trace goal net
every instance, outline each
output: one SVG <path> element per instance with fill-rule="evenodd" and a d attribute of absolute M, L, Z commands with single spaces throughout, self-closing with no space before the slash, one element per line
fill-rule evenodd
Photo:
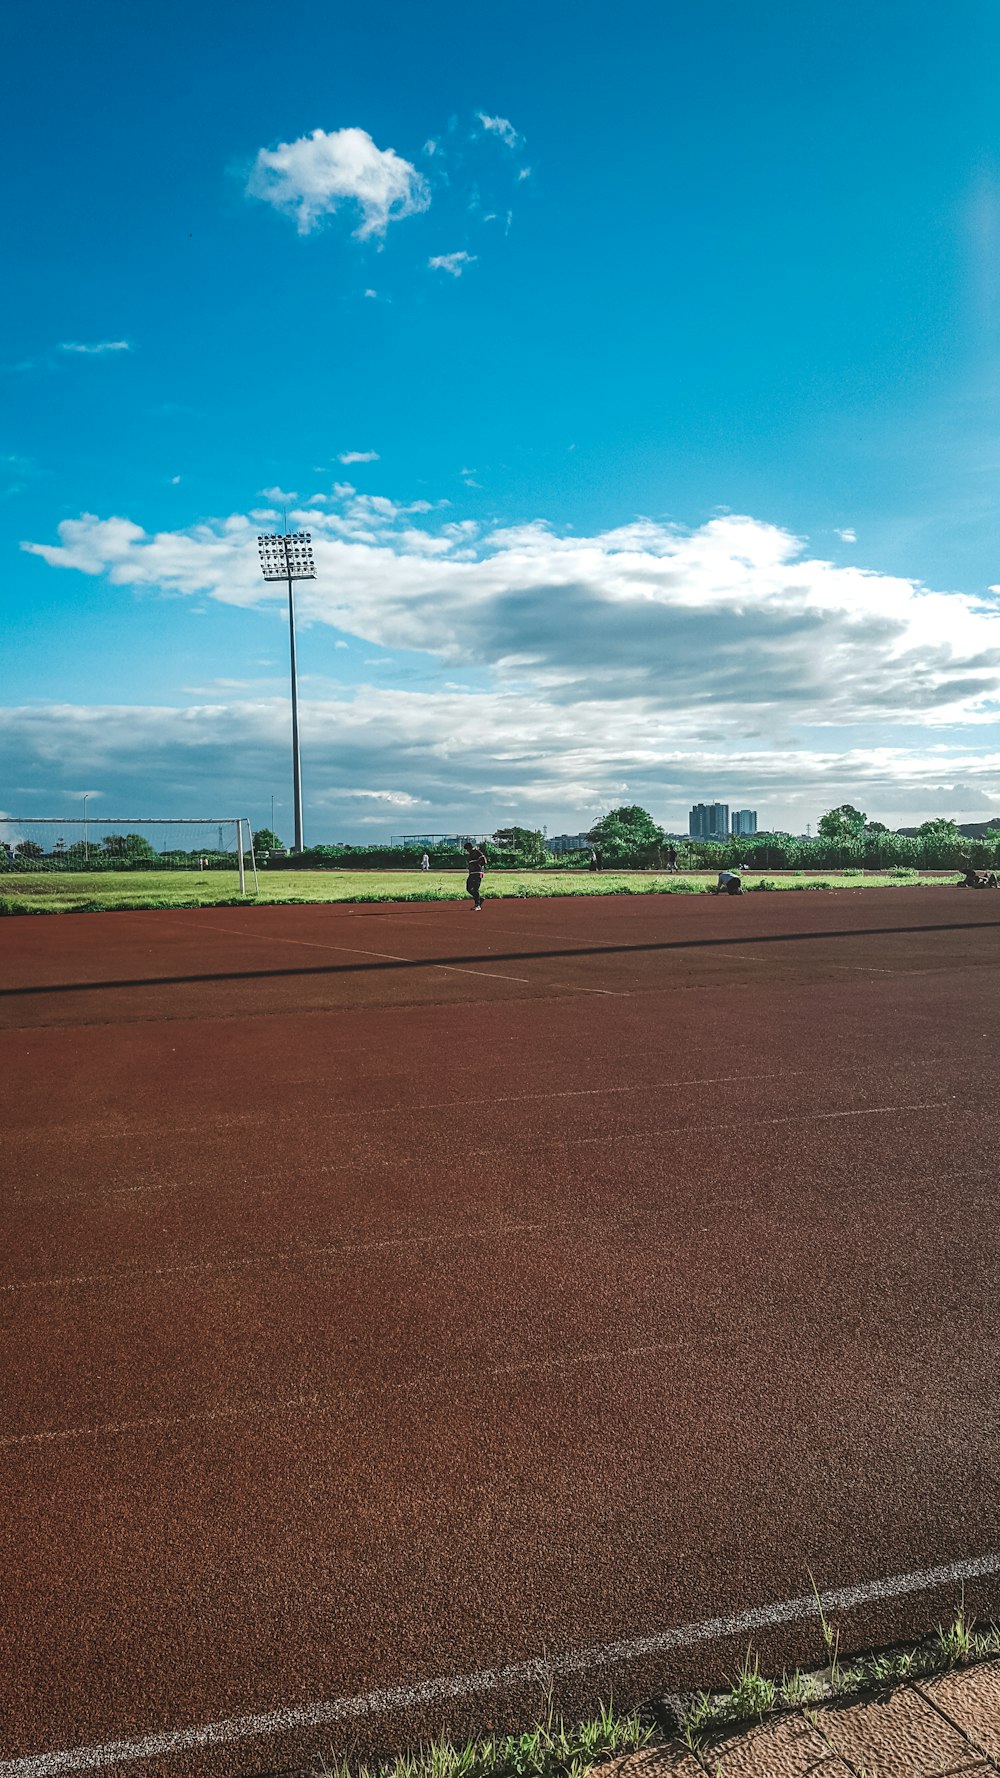
<path fill-rule="evenodd" d="M 248 876 L 255 891 L 258 886 L 252 834 L 248 818 L 200 819 L 77 817 L 20 817 L 0 815 L 0 874 L 47 873 L 220 872 L 244 894 Z"/>

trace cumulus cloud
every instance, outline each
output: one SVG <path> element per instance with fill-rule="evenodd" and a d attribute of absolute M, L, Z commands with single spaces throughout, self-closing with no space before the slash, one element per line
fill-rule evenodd
<path fill-rule="evenodd" d="M 358 128 L 345 128 L 329 133 L 319 129 L 290 143 L 281 142 L 275 149 L 259 149 L 247 186 L 248 194 L 295 218 L 299 234 L 307 235 L 344 203 L 356 204 L 362 215 L 354 234 L 360 239 L 384 235 L 389 223 L 427 209 L 431 200 L 427 182 L 414 166 L 390 149 L 379 149 L 366 131 Z"/>
<path fill-rule="evenodd" d="M 856 532 L 853 528 L 849 528 L 838 529 L 836 534 L 843 542 L 853 543 L 857 541 L 857 536 Z"/>
<path fill-rule="evenodd" d="M 70 354 L 99 356 L 124 352 L 131 352 L 133 348 L 128 340 L 110 340 L 89 343 L 68 341 L 60 343 L 59 350 Z"/>
<path fill-rule="evenodd" d="M 478 256 L 470 254 L 463 250 L 448 254 L 431 257 L 428 262 L 429 268 L 442 270 L 457 278 L 461 276 L 466 267 L 474 262 Z"/>
<path fill-rule="evenodd" d="M 384 648 L 422 651 L 440 661 L 488 672 L 499 687 L 527 688 L 549 708 L 569 712 L 593 700 L 655 712 L 683 712 L 683 722 L 747 740 L 785 738 L 793 725 L 985 723 L 996 721 L 1000 704 L 1000 608 L 996 597 L 936 592 L 913 581 L 809 556 L 794 535 L 752 517 L 726 514 L 692 530 L 643 519 L 590 536 L 565 536 L 542 522 L 478 531 L 472 522 L 436 524 L 425 500 L 404 504 L 340 483 L 330 510 L 298 509 L 291 518 L 312 530 L 318 578 L 302 585 L 302 614 Z M 184 530 L 149 534 L 128 518 L 87 515 L 60 524 L 58 544 L 28 543 L 22 547 L 52 566 L 245 606 L 264 605 L 276 595 L 259 577 L 254 522 L 243 514 Z"/>
<path fill-rule="evenodd" d="M 693 800 L 711 800 L 723 784 L 733 800 L 766 810 L 787 809 L 786 825 L 801 829 L 821 811 L 847 799 L 885 815 L 984 812 L 1000 807 L 1000 751 L 964 747 L 776 749 L 714 741 L 691 731 L 682 715 L 643 706 L 613 708 L 598 700 L 582 703 L 573 715 L 512 691 L 464 691 L 445 686 L 428 693 L 366 686 L 328 699 L 303 698 L 300 709 L 307 807 L 324 810 L 319 837 L 335 838 L 369 823 L 384 827 L 395 811 L 420 808 L 422 820 L 442 827 L 491 828 L 516 809 L 533 824 L 564 822 L 572 832 L 617 801 L 638 801 L 672 825 Z M 0 743 L 23 809 L 44 812 L 87 779 L 104 785 L 104 802 L 179 814 L 192 813 L 192 785 L 210 784 L 219 809 L 244 807 L 260 783 L 272 783 L 287 767 L 287 698 L 234 695 L 179 708 L 55 706 L 0 710 Z"/>
<path fill-rule="evenodd" d="M 344 465 L 355 463 L 369 463 L 379 461 L 379 453 L 375 451 L 348 451 L 339 455 L 339 462 Z"/>
<path fill-rule="evenodd" d="M 509 148 L 513 150 L 517 149 L 524 140 L 509 120 L 501 116 L 490 116 L 480 111 L 478 117 L 484 129 L 495 135 Z"/>
<path fill-rule="evenodd" d="M 298 497 L 297 492 L 282 490 L 278 485 L 260 490 L 261 497 L 280 506 L 294 503 Z"/>

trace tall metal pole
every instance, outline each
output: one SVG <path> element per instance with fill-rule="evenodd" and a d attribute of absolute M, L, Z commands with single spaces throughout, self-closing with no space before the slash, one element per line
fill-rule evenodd
<path fill-rule="evenodd" d="M 83 801 L 85 836 L 85 862 L 89 862 L 89 832 L 87 816 L 87 807 L 88 795 L 84 794 Z"/>
<path fill-rule="evenodd" d="M 303 832 L 301 769 L 299 732 L 294 592 L 294 581 L 316 578 L 310 532 L 291 533 L 285 532 L 278 534 L 259 534 L 258 541 L 261 570 L 266 581 L 285 581 L 287 585 L 290 659 L 294 822 L 294 851 L 301 853 L 304 845 Z M 273 801 L 272 797 L 272 831 L 273 827 Z"/>
<path fill-rule="evenodd" d="M 293 776 L 294 830 L 294 850 L 301 854 L 304 845 L 303 836 L 301 770 L 298 717 L 298 697 L 294 600 L 292 564 L 286 539 L 287 584 L 288 590 L 291 684 L 291 708 Z"/>

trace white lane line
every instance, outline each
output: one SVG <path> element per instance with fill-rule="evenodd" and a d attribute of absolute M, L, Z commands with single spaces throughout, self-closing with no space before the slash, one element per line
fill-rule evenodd
<path fill-rule="evenodd" d="M 402 1711 L 438 1702 L 535 1684 L 544 1688 L 553 1676 L 606 1668 L 684 1647 L 882 1601 L 1000 1572 L 1000 1555 L 990 1554 L 919 1571 L 795 1598 L 737 1613 L 695 1622 L 643 1637 L 533 1658 L 494 1669 L 433 1678 L 402 1686 L 213 1721 L 186 1728 L 148 1733 L 137 1738 L 31 1755 L 0 1762 L 0 1778 L 51 1778 L 68 1771 L 88 1771 L 260 1737 L 328 1726 L 341 1721 Z"/>
<path fill-rule="evenodd" d="M 571 1145 L 575 1146 L 608 1142 L 645 1140 L 651 1137 L 669 1135 L 681 1136 L 694 1128 L 706 1131 L 722 1131 L 735 1128 L 750 1129 L 832 1119 L 862 1117 L 928 1109 L 954 1109 L 951 1101 L 908 1104 L 790 1115 L 786 1117 L 742 1120 L 738 1123 L 701 1123 L 696 1126 L 678 1125 L 579 1138 L 556 1136 L 545 1139 L 547 1145 Z M 491 1153 L 492 1149 L 477 1149 L 473 1153 Z"/>
<path fill-rule="evenodd" d="M 167 1431 L 178 1426 L 244 1419 L 268 1419 L 287 1413 L 324 1415 L 360 1403 L 414 1389 L 426 1391 L 430 1386 L 479 1384 L 485 1379 L 617 1364 L 678 1351 L 685 1344 L 683 1337 L 643 1345 L 512 1361 L 502 1365 L 461 1370 L 416 1372 L 405 1379 L 375 1385 L 369 1379 L 335 1395 L 312 1394 L 269 1401 L 241 1402 L 174 1415 L 151 1415 L 121 1422 L 98 1423 L 87 1426 L 44 1429 L 0 1436 L 0 1450 L 81 1439 L 99 1439 L 146 1431 Z M 718 1336 L 711 1335 L 702 1344 L 718 1344 Z"/>
<path fill-rule="evenodd" d="M 4 1192 L 0 1201 L 0 1208 L 10 1204 L 53 1204 L 85 1200 L 92 1204 L 100 1204 L 118 1197 L 177 1191 L 181 1189 L 181 1182 L 156 1182 L 137 1186 L 107 1187 L 96 1193 L 85 1189 L 68 1192 L 43 1193 L 31 1192 Z"/>
<path fill-rule="evenodd" d="M 425 1234 L 382 1238 L 368 1242 L 327 1244 L 226 1259 L 183 1262 L 172 1266 L 127 1268 L 95 1274 L 60 1275 L 11 1281 L 0 1285 L 0 1293 L 13 1293 L 26 1290 L 132 1281 L 137 1279 L 190 1275 L 206 1272 L 230 1272 L 258 1266 L 294 1265 L 317 1260 L 323 1261 L 391 1248 L 431 1244 L 449 1245 L 469 1240 L 494 1239 L 525 1232 L 537 1233 L 549 1225 L 535 1222 L 485 1226 Z"/>
<path fill-rule="evenodd" d="M 382 960 L 388 960 L 420 965 L 451 973 L 461 973 L 513 981 L 523 985 L 531 985 L 528 979 L 503 974 L 499 972 L 472 969 L 435 962 L 431 959 L 405 957 L 399 954 L 385 953 L 357 946 L 346 946 L 259 933 L 247 934 L 238 929 L 223 927 L 214 928 L 241 937 L 254 937 L 265 943 L 281 943 L 306 948 L 314 948 L 349 955 L 359 955 Z"/>
<path fill-rule="evenodd" d="M 828 1078 L 832 1075 L 872 1073 L 871 1064 L 857 1063 L 805 1070 L 778 1069 L 770 1072 L 711 1077 L 686 1077 L 577 1089 L 553 1089 L 535 1092 L 448 1099 L 444 1101 L 416 1102 L 359 1108 L 323 1106 L 323 1121 L 361 1118 L 368 1123 L 377 1117 L 411 1117 L 433 1111 L 567 1099 L 577 1097 L 648 1093 L 731 1084 L 752 1086 L 766 1081 Z M 102 1140 L 119 1142 L 151 1127 L 146 1117 L 139 1115 L 120 1122 L 114 1130 L 92 1130 L 86 1122 L 47 1123 L 44 1132 L 33 1126 L 11 1132 L 19 1142 L 58 1139 L 61 1143 L 81 1135 L 88 1144 Z M 268 1107 L 260 1111 L 241 1112 L 213 1119 L 217 1128 L 244 1127 L 270 1121 L 281 1114 Z M 271 1083 L 282 1090 L 307 1087 L 329 1091 L 329 1075 L 275 1081 Z M 914 1061 L 894 1061 L 893 1070 L 907 1074 L 937 1070 L 942 1063 L 937 1058 Z M 144 1188 L 109 1188 L 100 1195 L 112 1195 L 113 1191 Z M 302 1115 L 296 1110 L 286 1114 L 290 1121 Z"/>

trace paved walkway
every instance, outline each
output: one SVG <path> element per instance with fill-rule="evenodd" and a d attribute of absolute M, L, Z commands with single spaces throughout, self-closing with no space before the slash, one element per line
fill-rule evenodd
<path fill-rule="evenodd" d="M 891 1689 L 883 1695 L 784 1714 L 714 1741 L 696 1757 L 678 1746 L 657 1744 L 600 1768 L 600 1778 L 722 1778 L 886 1778 L 951 1778 L 1000 1773 L 1000 1660 Z"/>

